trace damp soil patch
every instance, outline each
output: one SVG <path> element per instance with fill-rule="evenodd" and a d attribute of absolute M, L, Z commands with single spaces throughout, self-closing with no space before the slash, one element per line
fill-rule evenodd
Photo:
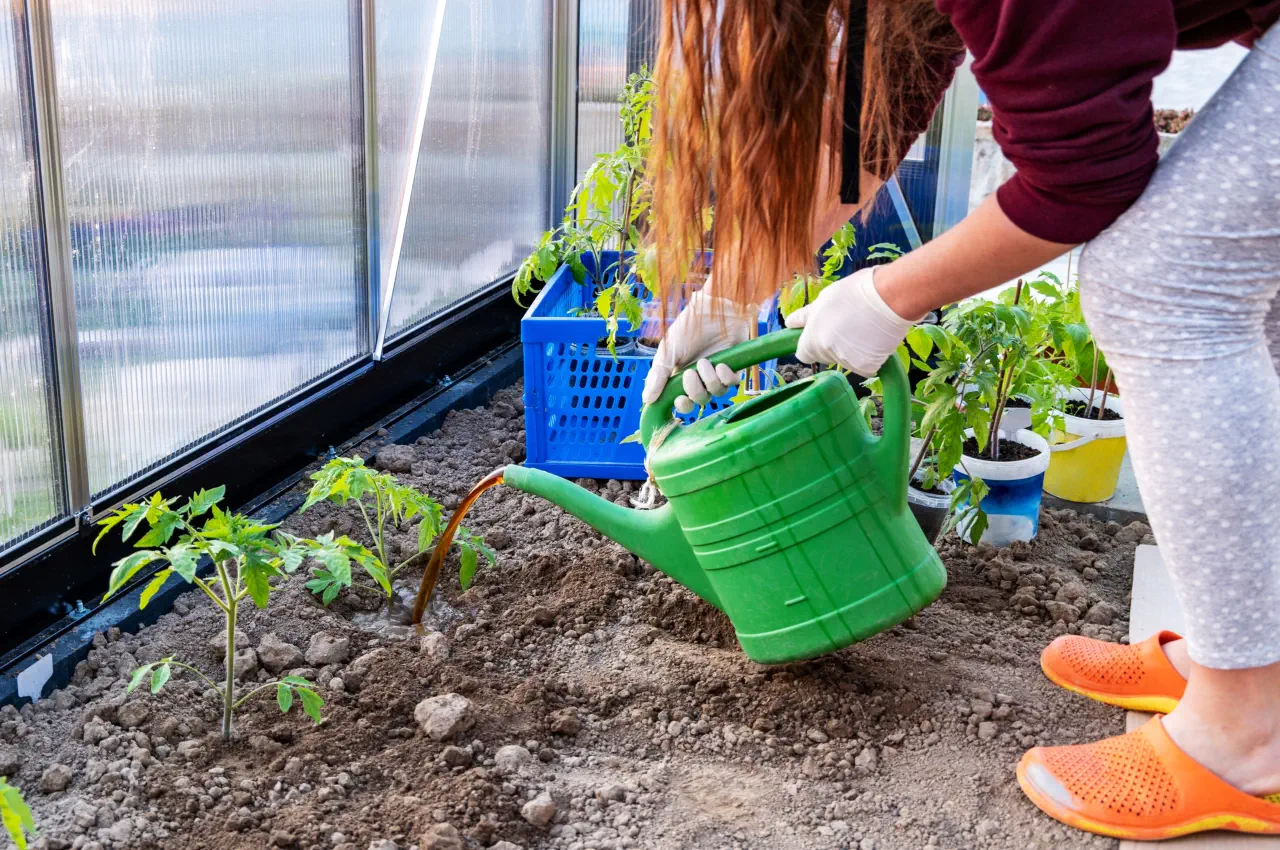
<path fill-rule="evenodd" d="M 938 542 L 950 582 L 939 601 L 901 626 L 837 653 L 807 662 L 766 667 L 744 657 L 725 616 L 578 520 L 537 498 L 498 486 L 479 500 L 466 521 L 498 551 L 498 567 L 480 570 L 468 591 L 458 588 L 456 555 L 444 565 L 436 607 L 424 634 L 383 614 L 380 600 L 346 592 L 327 609 L 305 590 L 305 569 L 285 583 L 269 613 L 243 607 L 244 681 L 253 683 L 291 672 L 313 679 L 326 701 L 323 725 L 255 699 L 239 710 L 234 741 L 219 740 L 217 703 L 204 684 L 181 673 L 157 696 L 124 691 L 133 668 L 173 653 L 216 673 L 221 616 L 197 593 L 181 595 L 173 611 L 137 634 L 101 633 L 69 685 L 33 706 L 0 709 L 0 769 L 27 793 L 47 848 L 201 850 L 282 847 L 303 850 L 433 850 L 537 848 L 941 848 L 1116 847 L 1116 842 L 1069 830 L 1045 818 L 1019 793 L 1012 771 L 1027 746 L 1093 741 L 1123 731 L 1123 713 L 1053 687 L 1038 671 L 1038 654 L 1055 635 L 1073 632 L 1114 640 L 1125 636 L 1134 547 L 1151 533 L 1142 522 L 1120 527 L 1066 510 L 1044 510 L 1038 540 L 1000 551 L 947 537 Z M 375 438 L 359 448 L 368 461 L 442 500 L 450 511 L 477 480 L 503 463 L 523 460 L 523 409 L 519 387 L 501 392 L 490 407 L 450 413 L 439 431 L 404 447 Z M 325 503 L 285 521 L 286 532 L 365 534 L 358 512 Z M 581 486 L 625 506 L 638 488 L 631 482 L 583 480 Z M 449 695 L 456 715 L 445 724 L 431 699 Z M 394 535 L 395 556 L 414 545 L 415 528 Z M 402 592 L 416 587 L 420 571 L 402 576 Z"/>
<path fill-rule="evenodd" d="M 977 440 L 971 437 L 964 442 L 962 450 L 964 455 L 969 457 L 996 462 L 1010 462 L 1029 459 L 1037 456 L 1039 452 L 1034 448 L 1015 441 L 1001 438 L 999 442 L 999 458 L 993 458 L 990 443 L 985 450 L 980 451 Z"/>
<path fill-rule="evenodd" d="M 1095 404 L 1090 406 L 1086 401 L 1068 401 L 1064 406 L 1064 413 L 1076 417 L 1087 419 L 1098 419 L 1099 405 Z M 1120 414 L 1109 408 L 1102 408 L 1102 421 L 1118 421 L 1123 418 Z"/>

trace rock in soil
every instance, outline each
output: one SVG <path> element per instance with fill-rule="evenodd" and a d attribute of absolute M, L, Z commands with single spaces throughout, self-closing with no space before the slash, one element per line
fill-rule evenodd
<path fill-rule="evenodd" d="M 483 495 L 465 521 L 469 529 L 501 543 L 496 568 L 481 567 L 467 592 L 458 587 L 458 555 L 449 555 L 423 632 L 392 622 L 378 599 L 347 591 L 325 608 L 305 588 L 311 564 L 283 581 L 268 610 L 241 605 L 237 648 L 254 650 L 260 668 L 240 682 L 241 694 L 288 674 L 306 677 L 326 701 L 318 727 L 299 708 L 282 715 L 271 687 L 238 709 L 232 742 L 220 739 L 220 704 L 198 677 L 180 669 L 160 694 L 124 690 L 135 667 L 172 655 L 222 681 L 221 614 L 197 591 L 180 596 L 173 611 L 136 634 L 101 633 L 67 686 L 32 706 L 0 708 L 0 769 L 27 794 L 47 848 L 176 850 L 440 848 L 787 850 L 1113 848 L 1117 843 L 1070 830 L 1042 816 L 1018 791 L 1012 771 L 1026 747 L 1098 740 L 1123 730 L 1123 713 L 1053 687 L 1038 671 L 1038 654 L 1057 634 L 1078 633 L 1116 641 L 1126 635 L 1133 548 L 1152 533 L 1146 523 L 1114 528 L 1070 510 L 1045 510 L 1036 542 L 998 550 L 945 537 L 937 543 L 950 577 L 941 599 L 899 627 L 829 656 L 794 664 L 762 666 L 744 657 L 726 617 L 583 523 L 541 500 L 501 486 Z M 382 435 L 356 447 L 359 456 L 396 465 L 400 482 L 423 489 L 452 509 L 474 482 L 524 448 L 523 407 L 519 387 L 497 393 L 490 407 L 449 413 L 440 431 L 390 451 Z M 357 509 L 324 502 L 285 520 L 284 531 L 311 537 L 333 531 L 371 545 Z M 416 551 L 418 528 L 412 523 L 387 531 L 387 544 L 403 559 Z M 636 483 L 583 481 L 586 489 L 625 504 Z M 419 566 L 397 577 L 396 593 L 411 596 L 422 574 Z"/>
<path fill-rule="evenodd" d="M 470 729 L 476 722 L 471 701 L 457 693 L 450 693 L 439 696 L 428 698 L 419 703 L 415 709 L 414 716 L 422 730 L 433 740 L 441 741 L 451 738 L 456 734 Z"/>

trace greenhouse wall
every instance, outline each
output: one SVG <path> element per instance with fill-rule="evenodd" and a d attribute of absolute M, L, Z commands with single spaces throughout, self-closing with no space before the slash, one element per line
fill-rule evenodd
<path fill-rule="evenodd" d="M 8 5 L 0 17 L 0 508 L 0 556 L 63 517 L 92 515 L 129 494 L 131 484 L 226 433 L 233 425 L 311 390 L 344 367 L 381 356 L 385 348 L 509 274 L 549 222 L 550 34 L 553 0 L 384 0 L 367 6 L 356 0 L 134 0 L 109 4 L 88 0 L 36 0 Z"/>

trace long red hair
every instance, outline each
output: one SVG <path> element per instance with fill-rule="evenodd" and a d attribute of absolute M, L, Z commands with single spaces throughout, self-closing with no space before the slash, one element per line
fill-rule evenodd
<path fill-rule="evenodd" d="M 701 253 L 714 245 L 714 292 L 741 304 L 761 303 L 796 273 L 812 270 L 814 259 L 814 219 L 839 201 L 844 35 L 849 0 L 664 0 L 655 78 L 659 87 L 649 171 L 654 190 L 651 238 L 657 284 L 668 294 L 688 280 Z M 868 0 L 861 135 L 861 168 L 882 180 L 893 173 L 912 141 L 900 117 L 930 84 L 931 72 L 963 46 L 932 0 Z"/>

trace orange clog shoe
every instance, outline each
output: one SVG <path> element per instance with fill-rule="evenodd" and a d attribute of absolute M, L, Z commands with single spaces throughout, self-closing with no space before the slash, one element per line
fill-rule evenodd
<path fill-rule="evenodd" d="M 1262 834 L 1280 834 L 1280 794 L 1262 799 L 1237 790 L 1182 752 L 1167 734 L 1158 716 L 1133 732 L 1091 744 L 1031 749 L 1018 765 L 1017 777 L 1022 790 L 1040 810 L 1066 825 L 1102 835 L 1129 840 L 1162 840 L 1200 831 L 1225 830 Z"/>
<path fill-rule="evenodd" d="M 1076 635 L 1064 635 L 1055 639 L 1041 654 L 1041 667 L 1046 676 L 1057 685 L 1100 702 L 1131 710 L 1165 714 L 1172 711 L 1184 694 L 1186 683 L 1169 661 L 1162 648 L 1165 643 L 1180 639 L 1175 632 L 1165 631 L 1135 645 L 1115 644 Z"/>

